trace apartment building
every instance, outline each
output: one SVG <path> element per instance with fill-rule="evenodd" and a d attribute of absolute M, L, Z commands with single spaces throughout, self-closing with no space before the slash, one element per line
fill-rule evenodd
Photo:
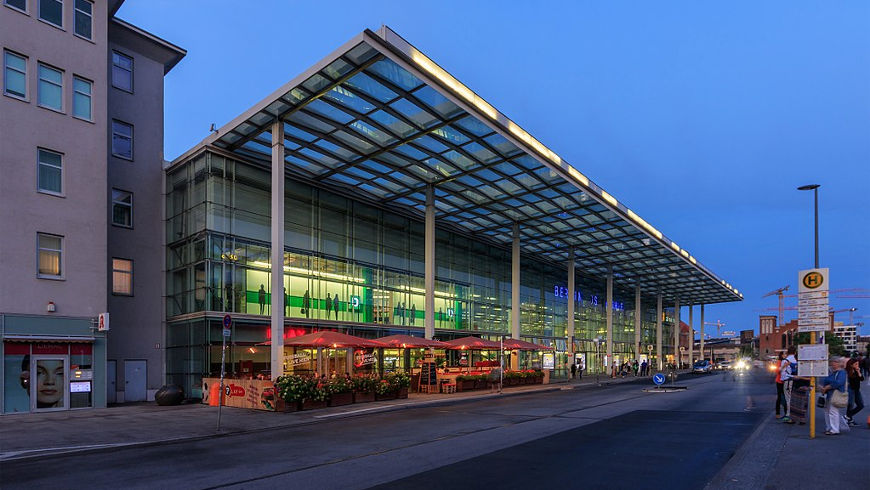
<path fill-rule="evenodd" d="M 163 114 L 163 77 L 184 55 L 185 51 L 113 16 L 123 1 L 83 0 L 1 0 L 0 27 L 3 68 L 0 104 L 0 293 L 0 335 L 3 345 L 0 398 L 3 413 L 61 410 L 105 406 L 107 402 L 145 399 L 162 384 L 162 309 L 161 210 Z"/>

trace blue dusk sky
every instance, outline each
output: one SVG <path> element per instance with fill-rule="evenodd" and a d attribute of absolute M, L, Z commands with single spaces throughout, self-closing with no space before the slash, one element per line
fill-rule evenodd
<path fill-rule="evenodd" d="M 852 290 L 833 294 L 832 306 L 839 310 L 857 306 L 854 320 L 867 323 L 862 333 L 870 332 L 870 1 L 764 1 L 564 1 L 367 1 L 363 2 L 176 0 L 127 0 L 117 15 L 188 50 L 188 55 L 165 78 L 165 158 L 172 160 L 207 136 L 210 123 L 223 125 L 366 28 L 385 23 L 565 159 L 634 210 L 745 294 L 744 302 L 707 306 L 706 321 L 724 321 L 728 330 L 757 329 L 759 314 L 778 305 L 775 297 L 761 298 L 769 291 L 788 285 L 797 292 L 797 270 L 813 267 L 813 193 L 796 191 L 797 186 L 817 182 L 820 186 L 820 266 L 830 268 L 831 288 Z M 848 313 L 838 313 L 835 319 L 848 322 Z"/>

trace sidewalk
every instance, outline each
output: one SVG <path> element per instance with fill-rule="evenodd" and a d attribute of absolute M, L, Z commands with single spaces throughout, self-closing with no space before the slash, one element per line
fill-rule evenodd
<path fill-rule="evenodd" d="M 0 415 L 0 461 L 41 457 L 61 453 L 110 450 L 119 447 L 156 445 L 186 440 L 192 440 L 316 423 L 339 417 L 346 417 L 418 407 L 445 405 L 495 398 L 567 389 L 582 389 L 598 386 L 595 377 L 586 376 L 582 381 L 558 379 L 547 385 L 533 385 L 505 388 L 502 394 L 486 390 L 449 394 L 410 394 L 409 399 L 385 401 L 292 413 L 280 413 L 224 407 L 221 411 L 221 431 L 217 431 L 218 408 L 199 404 L 189 404 L 167 407 L 161 407 L 152 402 L 99 409 L 33 414 Z M 601 376 L 601 385 L 637 382 L 650 383 L 649 378 L 609 379 Z"/>
<path fill-rule="evenodd" d="M 766 489 L 833 488 L 844 490 L 865 490 L 870 477 L 870 429 L 868 425 L 866 409 L 856 416 L 857 426 L 836 436 L 825 436 L 823 410 L 819 408 L 816 412 L 816 438 L 810 439 L 808 425 L 789 425 L 777 421 L 772 414 L 761 423 L 738 451 L 707 486 L 708 490 Z"/>

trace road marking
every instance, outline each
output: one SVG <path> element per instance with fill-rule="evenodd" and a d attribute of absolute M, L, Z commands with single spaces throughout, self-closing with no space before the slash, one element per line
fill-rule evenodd
<path fill-rule="evenodd" d="M 390 405 L 384 405 L 376 407 L 373 407 L 337 413 L 314 416 L 313 418 L 326 418 L 345 415 L 364 412 L 397 406 L 395 403 Z"/>

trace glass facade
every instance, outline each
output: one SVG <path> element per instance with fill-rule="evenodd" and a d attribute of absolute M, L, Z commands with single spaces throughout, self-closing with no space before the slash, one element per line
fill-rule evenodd
<path fill-rule="evenodd" d="M 268 339 L 272 303 L 270 237 L 270 173 L 263 168 L 224 157 L 215 153 L 205 152 L 167 173 L 167 296 L 169 377 L 207 373 L 215 355 L 208 345 L 220 345 L 220 332 L 209 333 L 218 326 L 189 321 L 190 314 L 205 312 L 245 314 L 243 322 L 236 321 L 232 344 L 261 352 L 267 370 L 269 350 L 255 347 Z M 424 222 L 367 204 L 292 179 L 285 180 L 285 216 L 284 287 L 274 304 L 282 305 L 290 324 L 299 325 L 303 334 L 311 327 L 334 327 L 371 337 L 424 329 Z M 511 330 L 511 251 L 463 235 L 436 228 L 436 256 L 435 319 L 436 337 L 443 340 L 473 334 L 494 338 Z M 570 362 L 567 357 L 567 277 L 566 267 L 524 258 L 521 262 L 521 333 L 523 338 L 556 348 L 558 373 L 564 373 Z M 584 276 L 578 272 L 575 278 L 575 348 L 595 356 L 594 337 L 606 337 L 605 279 Z M 614 351 L 623 359 L 634 358 L 634 292 L 614 291 Z M 655 344 L 654 304 L 649 303 L 643 317 L 642 346 L 650 337 Z"/>

